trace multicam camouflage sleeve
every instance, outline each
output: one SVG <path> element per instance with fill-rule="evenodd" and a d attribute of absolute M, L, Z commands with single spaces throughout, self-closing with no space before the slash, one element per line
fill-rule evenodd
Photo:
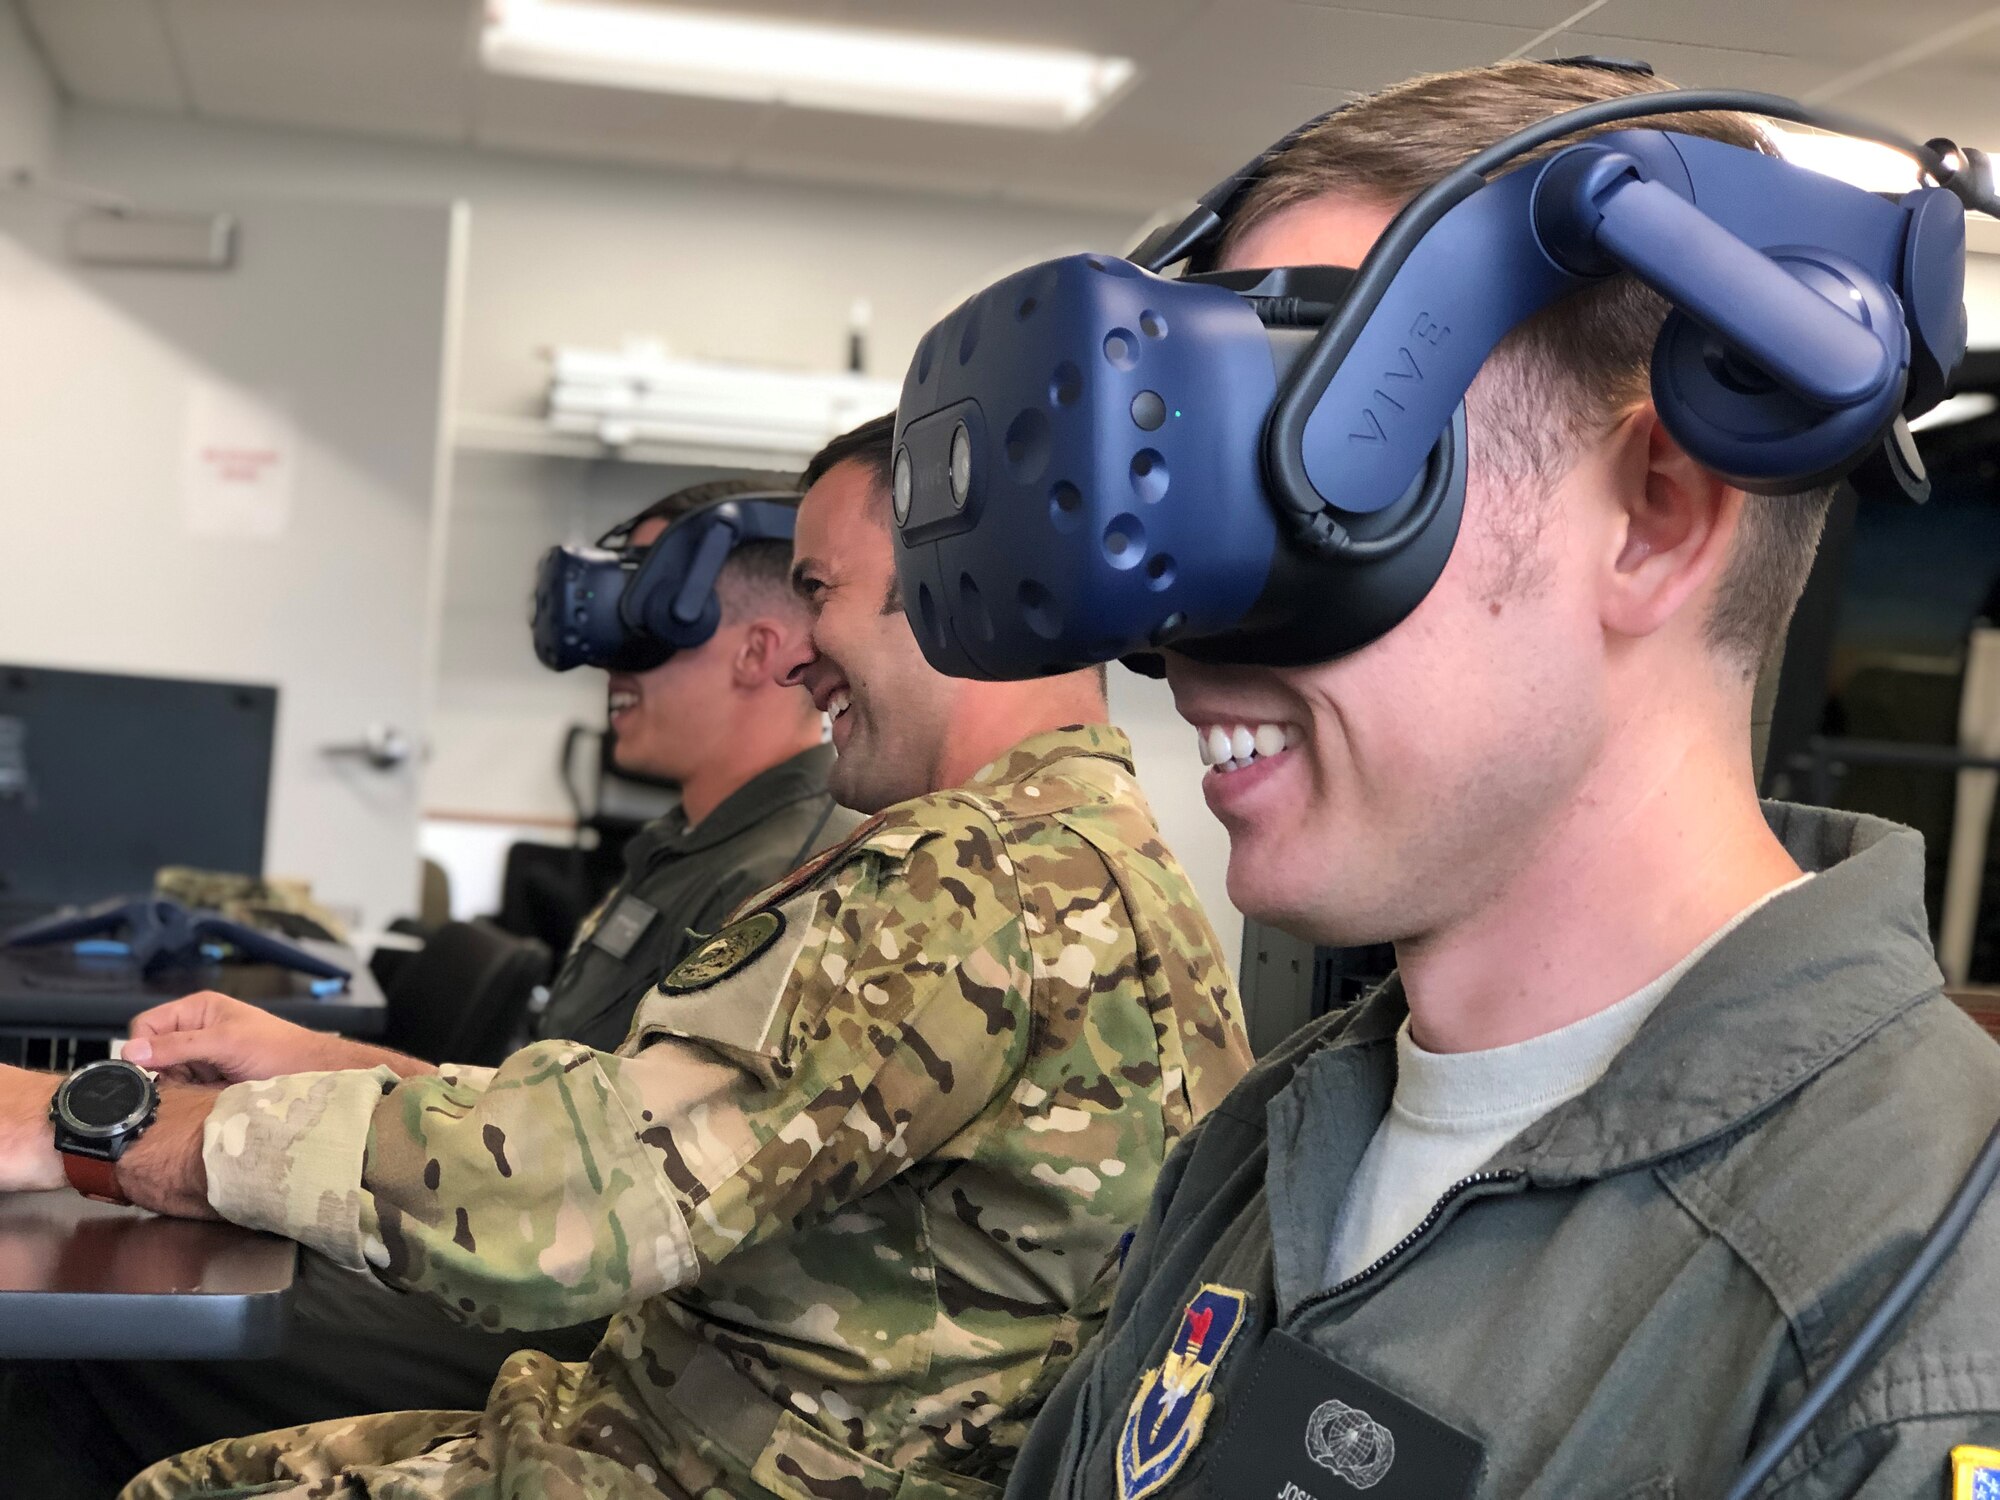
<path fill-rule="evenodd" d="M 532 1045 L 495 1070 L 455 1069 L 399 1083 L 382 1072 L 304 1075 L 227 1089 L 209 1123 L 205 1146 L 212 1204 L 229 1219 L 292 1236 L 342 1263 L 434 1297 L 472 1322 L 528 1328 L 578 1323 L 696 1280 L 704 1267 L 785 1226 L 835 1211 L 918 1161 L 977 1117 L 1022 1063 L 1031 1030 L 1026 997 L 1033 964 L 1008 863 L 945 840 L 939 865 L 920 837 L 883 835 L 815 883 L 751 915 L 695 953 L 641 1006 L 631 1037 L 616 1056 L 558 1040 Z"/>

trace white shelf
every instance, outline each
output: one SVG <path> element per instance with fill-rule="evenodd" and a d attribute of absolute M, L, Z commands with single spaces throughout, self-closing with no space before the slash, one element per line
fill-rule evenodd
<path fill-rule="evenodd" d="M 556 433 L 537 418 L 467 413 L 455 418 L 453 437 L 455 447 L 467 451 L 671 467 L 744 469 L 792 472 L 801 468 L 817 448 L 798 451 L 717 443 L 640 440 L 614 447 L 588 435 Z"/>

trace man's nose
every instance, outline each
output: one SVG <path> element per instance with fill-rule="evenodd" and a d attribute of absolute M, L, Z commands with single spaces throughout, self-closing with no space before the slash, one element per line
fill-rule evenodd
<path fill-rule="evenodd" d="M 773 673 L 775 681 L 782 686 L 803 686 L 805 673 L 820 657 L 809 635 L 800 635 L 785 643 L 775 658 Z"/>

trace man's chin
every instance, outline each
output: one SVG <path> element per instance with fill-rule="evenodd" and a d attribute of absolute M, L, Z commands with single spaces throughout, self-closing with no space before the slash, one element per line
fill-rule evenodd
<path fill-rule="evenodd" d="M 674 771 L 659 764 L 657 759 L 646 756 L 642 738 L 619 736 L 615 731 L 609 759 L 615 771 L 628 776 L 664 781 L 676 781 L 680 779 Z"/>
<path fill-rule="evenodd" d="M 827 776 L 827 791 L 837 803 L 850 810 L 867 816 L 881 811 L 894 800 L 882 800 L 878 789 L 868 787 L 860 759 L 848 751 L 837 751 L 835 761 Z"/>
<path fill-rule="evenodd" d="M 835 762 L 827 777 L 828 791 L 841 806 L 869 816 L 934 790 L 923 782 L 923 777 L 909 774 L 905 768 L 911 757 L 878 748 L 875 741 L 856 725 L 844 744 L 836 746 Z"/>
<path fill-rule="evenodd" d="M 1388 940 L 1381 930 L 1386 925 L 1351 907 L 1359 906 L 1323 889 L 1323 882 L 1313 880 L 1310 868 L 1302 871 L 1296 865 L 1275 857 L 1260 858 L 1254 845 L 1233 841 L 1227 880 L 1229 900 L 1247 918 L 1306 942 L 1331 947 L 1357 947 Z"/>

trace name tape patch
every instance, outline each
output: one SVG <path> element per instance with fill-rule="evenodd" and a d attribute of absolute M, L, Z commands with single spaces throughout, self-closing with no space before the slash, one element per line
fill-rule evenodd
<path fill-rule="evenodd" d="M 642 937 L 660 917 L 658 910 L 637 897 L 628 895 L 621 900 L 608 916 L 602 917 L 589 934 L 589 943 L 616 960 L 623 961 Z"/>

